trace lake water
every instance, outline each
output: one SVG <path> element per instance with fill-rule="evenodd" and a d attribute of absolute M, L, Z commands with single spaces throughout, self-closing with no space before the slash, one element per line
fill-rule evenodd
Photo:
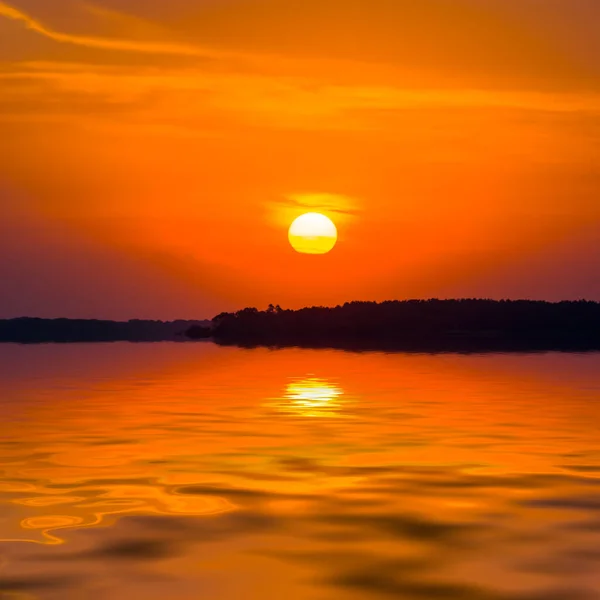
<path fill-rule="evenodd" d="M 600 596 L 600 354 L 477 355 L 357 354 L 323 350 L 244 350 L 204 344 L 0 345 L 0 598 L 15 599 L 327 600 L 396 598 L 410 600 L 598 600 Z"/>

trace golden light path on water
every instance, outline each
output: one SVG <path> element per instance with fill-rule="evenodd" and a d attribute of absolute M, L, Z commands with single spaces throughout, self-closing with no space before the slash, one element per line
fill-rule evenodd
<path fill-rule="evenodd" d="M 314 377 L 308 377 L 300 380 L 290 382 L 283 397 L 290 401 L 286 406 L 285 402 L 280 404 L 281 409 L 285 411 L 308 417 L 326 417 L 341 416 L 341 410 L 343 403 L 343 390 L 325 380 Z"/>
<path fill-rule="evenodd" d="M 0 433 L 0 597 L 39 600 L 206 598 L 264 600 L 365 600 L 443 598 L 458 600 L 589 600 L 600 592 L 600 527 L 600 355 L 422 355 L 221 348 L 209 344 L 0 347 L 1 412 Z"/>

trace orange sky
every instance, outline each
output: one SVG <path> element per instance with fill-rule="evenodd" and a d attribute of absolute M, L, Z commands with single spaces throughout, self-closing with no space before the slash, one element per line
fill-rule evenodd
<path fill-rule="evenodd" d="M 594 0 L 178 0 L 151 3 L 146 0 L 8 0 L 0 8 L 0 317 L 25 315 L 124 318 L 210 317 L 223 310 L 272 302 L 291 307 L 366 299 L 467 296 L 600 299 L 600 5 Z M 295 216 L 316 209 L 334 219 L 341 235 L 337 248 L 328 256 L 299 256 L 288 247 L 287 228 Z"/>

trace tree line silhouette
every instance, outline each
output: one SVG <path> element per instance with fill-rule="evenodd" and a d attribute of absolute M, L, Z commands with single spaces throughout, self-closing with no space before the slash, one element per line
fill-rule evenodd
<path fill-rule="evenodd" d="M 491 348 L 540 349 L 548 348 L 583 349 L 600 349 L 600 303 L 582 300 L 552 303 L 543 301 L 462 299 L 454 300 L 418 300 L 372 302 L 356 301 L 333 307 L 313 307 L 287 311 L 272 304 L 264 312 L 252 307 L 231 313 L 222 313 L 213 318 L 210 327 L 198 326 L 190 328 L 185 334 L 193 339 L 210 337 L 223 344 L 284 346 L 288 345 L 311 346 L 424 348 L 459 348 L 463 345 L 465 349 Z"/>
<path fill-rule="evenodd" d="M 102 320 L 25 318 L 0 320 L 0 341 L 29 343 L 50 342 L 153 341 L 212 339 L 218 343 L 248 346 L 279 346 L 336 347 L 354 349 L 445 350 L 538 350 L 553 349 L 576 350 L 600 350 L 600 303 L 582 300 L 552 303 L 543 301 L 505 300 L 500 301 L 471 299 L 447 300 L 433 299 L 377 302 L 355 301 L 333 307 L 313 307 L 290 311 L 273 304 L 263 311 L 253 308 L 219 314 L 210 321 L 185 321 L 132 320 L 125 322 Z"/>
<path fill-rule="evenodd" d="M 209 323 L 205 321 L 186 321 L 132 320 L 124 322 L 106 320 L 76 319 L 46 319 L 25 317 L 0 321 L 0 341 L 21 343 L 68 342 L 149 341 L 165 341 L 181 339 L 185 339 L 185 332 L 191 327 Z"/>

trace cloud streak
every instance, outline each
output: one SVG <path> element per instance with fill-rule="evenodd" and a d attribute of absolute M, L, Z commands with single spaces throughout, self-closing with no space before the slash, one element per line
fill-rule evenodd
<path fill-rule="evenodd" d="M 330 116 L 341 111 L 387 111 L 421 109 L 495 109 L 536 111 L 552 113 L 587 113 L 596 114 L 600 112 L 600 94 L 592 92 L 586 94 L 465 89 L 424 89 L 404 88 L 391 85 L 363 85 L 359 84 L 331 85 L 319 78 L 265 75 L 258 72 L 214 71 L 208 72 L 198 69 L 169 69 L 93 66 L 82 63 L 58 63 L 40 61 L 15 63 L 8 68 L 0 68 L 0 79 L 7 81 L 36 81 L 54 85 L 56 90 L 68 93 L 105 94 L 109 96 L 120 96 L 125 91 L 133 96 L 154 93 L 197 93 L 204 97 L 208 93 L 218 96 L 220 106 L 232 110 L 253 110 L 271 115 L 280 112 L 287 114 L 296 113 L 309 117 L 321 115 Z"/>
<path fill-rule="evenodd" d="M 136 53 L 211 58 L 222 58 L 232 55 L 209 48 L 190 45 L 164 42 L 140 41 L 69 34 L 57 31 L 45 26 L 34 18 L 3 2 L 0 2 L 0 16 L 22 23 L 26 28 L 43 36 L 59 43 L 68 44 L 96 49 L 130 52 Z"/>

